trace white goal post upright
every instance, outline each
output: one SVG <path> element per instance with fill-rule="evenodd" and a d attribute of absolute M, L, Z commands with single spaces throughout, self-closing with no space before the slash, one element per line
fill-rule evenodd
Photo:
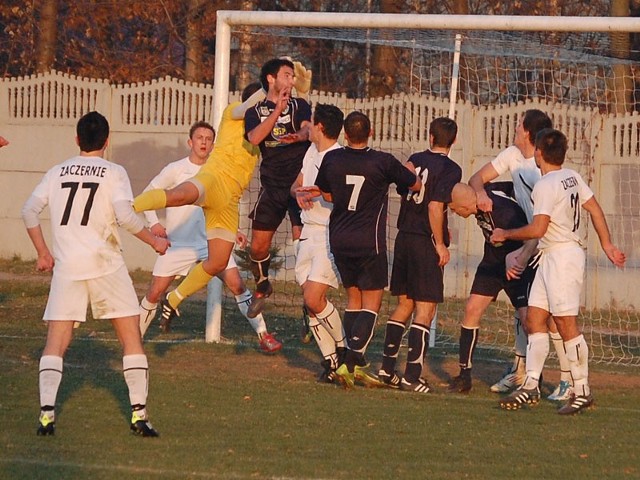
<path fill-rule="evenodd" d="M 221 118 L 222 112 L 228 103 L 231 48 L 231 26 L 313 27 L 351 28 L 358 29 L 422 29 L 458 31 L 467 30 L 502 31 L 609 32 L 640 32 L 640 22 L 637 18 L 623 17 L 500 16 L 486 15 L 441 15 L 360 13 L 353 15 L 343 12 L 307 12 L 229 11 L 221 10 L 217 14 L 212 124 L 217 127 Z M 221 282 L 214 280 L 209 290 L 209 297 L 207 303 L 207 341 L 220 341 L 221 303 Z M 452 104 L 455 104 L 455 94 L 452 87 Z"/>

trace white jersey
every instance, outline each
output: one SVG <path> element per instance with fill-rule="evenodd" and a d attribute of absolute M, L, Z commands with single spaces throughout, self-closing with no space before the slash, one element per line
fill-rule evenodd
<path fill-rule="evenodd" d="M 581 246 L 585 243 L 580 233 L 580 207 L 594 195 L 592 191 L 576 171 L 566 168 L 549 172 L 544 175 L 534 188 L 532 198 L 534 205 L 534 215 L 544 214 L 550 217 L 549 226 L 544 236 L 539 240 L 538 248 L 544 249 L 563 244 L 567 245 L 573 243 Z"/>
<path fill-rule="evenodd" d="M 530 223 L 533 218 L 533 205 L 531 201 L 531 195 L 534 187 L 541 177 L 540 169 L 536 165 L 534 157 L 525 159 L 518 147 L 512 145 L 500 153 L 491 163 L 499 176 L 508 171 L 510 172 L 514 187 L 514 194 L 517 202 L 524 211 Z"/>
<path fill-rule="evenodd" d="M 341 147 L 337 142 L 330 147 L 322 152 L 318 151 L 316 145 L 312 143 L 305 154 L 301 171 L 303 177 L 302 182 L 302 186 L 311 186 L 315 185 L 315 181 L 320 167 L 326 153 Z M 327 226 L 332 209 L 332 203 L 327 202 L 320 196 L 313 199 L 314 203 L 311 209 L 303 209 L 301 212 L 301 219 L 304 225 L 318 225 Z"/>
<path fill-rule="evenodd" d="M 205 230 L 204 215 L 201 207 L 196 205 L 186 205 L 178 207 L 170 207 L 166 209 L 165 227 L 171 244 L 171 248 L 179 248 L 190 247 L 207 250 L 207 240 Z M 159 174 L 151 180 L 145 191 L 152 189 L 170 189 L 195 176 L 201 170 L 201 165 L 197 165 L 191 162 L 187 156 L 180 160 L 172 162 L 165 166 Z M 144 214 L 149 226 L 160 222 L 155 211 L 145 211 Z"/>
<path fill-rule="evenodd" d="M 53 242 L 54 274 L 74 280 L 83 280 L 95 278 L 112 273 L 125 265 L 122 257 L 118 226 L 113 204 L 120 201 L 133 202 L 132 190 L 126 170 L 121 166 L 107 161 L 100 157 L 90 157 L 76 156 L 51 168 L 45 175 L 31 195 L 40 199 L 43 206 L 49 205 Z"/>

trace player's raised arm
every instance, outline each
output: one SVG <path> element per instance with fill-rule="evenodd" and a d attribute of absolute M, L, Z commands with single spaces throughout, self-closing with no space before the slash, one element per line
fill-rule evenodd
<path fill-rule="evenodd" d="M 626 255 L 621 251 L 611 242 L 610 233 L 604 213 L 601 207 L 594 196 L 581 205 L 589 212 L 593 226 L 599 238 L 600 243 L 603 250 L 611 262 L 616 266 L 620 268 L 624 267 L 626 260 Z"/>
<path fill-rule="evenodd" d="M 477 208 L 485 212 L 492 212 L 493 203 L 485 191 L 484 185 L 498 177 L 498 173 L 495 169 L 491 162 L 488 162 L 479 170 L 472 175 L 468 183 L 476 191 L 477 199 Z"/>

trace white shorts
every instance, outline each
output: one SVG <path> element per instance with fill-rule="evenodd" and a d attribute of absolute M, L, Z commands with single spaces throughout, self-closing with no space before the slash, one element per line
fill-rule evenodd
<path fill-rule="evenodd" d="M 85 280 L 74 280 L 53 275 L 47 305 L 43 317 L 44 321 L 57 320 L 69 320 L 77 322 L 86 322 L 87 304 L 91 303 L 93 319 L 107 319 L 120 318 L 139 315 L 138 299 L 131 279 L 125 266 L 121 266 L 117 271 L 97 278 Z"/>
<path fill-rule="evenodd" d="M 584 280 L 585 262 L 585 252 L 581 247 L 575 244 L 560 246 L 544 250 L 541 255 L 537 271 L 531 289 L 528 302 L 529 306 L 534 306 L 545 310 L 556 316 L 577 316 L 579 312 L 581 294 Z"/>
<path fill-rule="evenodd" d="M 339 274 L 334 262 L 333 256 L 329 248 L 328 235 L 328 229 L 323 226 L 312 227 L 304 225 L 300 239 L 295 268 L 296 281 L 301 285 L 308 280 L 327 285 L 337 289 L 339 283 Z"/>
<path fill-rule="evenodd" d="M 198 249 L 190 247 L 170 247 L 164 255 L 158 256 L 155 263 L 152 274 L 157 277 L 162 277 L 185 276 L 196 262 L 205 260 L 208 256 L 208 248 Z M 238 267 L 232 254 L 231 253 L 226 269 L 234 268 Z"/>

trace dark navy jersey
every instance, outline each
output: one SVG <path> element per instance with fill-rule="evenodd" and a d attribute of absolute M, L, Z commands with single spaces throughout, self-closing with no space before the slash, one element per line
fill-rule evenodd
<path fill-rule="evenodd" d="M 493 189 L 491 182 L 484 187 L 493 204 L 492 212 L 483 212 L 479 210 L 475 215 L 477 222 L 483 233 L 485 240 L 483 263 L 497 264 L 504 263 L 507 254 L 521 247 L 524 242 L 509 240 L 498 246 L 491 244 L 489 240 L 494 228 L 509 229 L 519 228 L 528 224 L 526 215 L 522 209 L 513 198 L 506 196 L 502 190 Z"/>
<path fill-rule="evenodd" d="M 291 98 L 287 106 L 280 116 L 271 132 L 259 145 L 262 158 L 260 165 L 260 180 L 263 187 L 284 188 L 289 189 L 301 170 L 303 158 L 310 144 L 308 141 L 291 143 L 289 144 L 280 142 L 279 138 L 285 135 L 295 133 L 301 128 L 302 122 L 311 120 L 311 107 L 305 100 L 298 98 Z M 265 100 L 246 111 L 245 116 L 245 132 L 249 132 L 269 117 L 275 108 L 275 103 Z"/>
<path fill-rule="evenodd" d="M 386 250 L 386 223 L 389 186 L 394 183 L 405 190 L 416 182 L 416 176 L 390 154 L 369 148 L 357 149 L 343 147 L 326 153 L 315 182 L 322 191 L 332 195 L 333 207 L 329 224 L 330 243 L 331 251 L 336 255 L 355 257 L 375 255 Z"/>
<path fill-rule="evenodd" d="M 447 204 L 451 202 L 451 192 L 456 183 L 460 182 L 462 177 L 461 167 L 444 154 L 427 151 L 412 154 L 409 160 L 415 166 L 417 175 L 421 180 L 423 185 L 420 191 L 414 192 L 399 188 L 398 192 L 402 197 L 397 226 L 400 231 L 431 236 L 432 232 L 429 220 L 429 213 L 428 206 L 431 201 L 441 202 L 444 204 L 443 209 L 447 210 Z M 449 240 L 447 216 L 445 212 L 444 219 L 444 243 L 448 246 Z"/>

